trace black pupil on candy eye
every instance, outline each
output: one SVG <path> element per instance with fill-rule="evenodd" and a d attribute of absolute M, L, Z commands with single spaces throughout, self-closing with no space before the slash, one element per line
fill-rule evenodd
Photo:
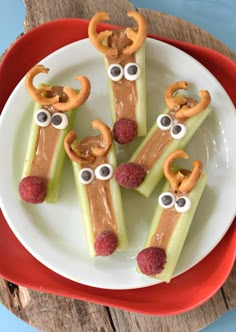
<path fill-rule="evenodd" d="M 166 195 L 162 197 L 162 203 L 167 206 L 168 204 L 169 206 L 172 202 L 172 197 L 168 195 Z"/>
<path fill-rule="evenodd" d="M 45 112 L 41 112 L 37 114 L 37 118 L 39 122 L 43 122 L 42 123 L 46 121 L 48 117 L 46 113 Z"/>
<path fill-rule="evenodd" d="M 170 125 L 171 121 L 169 117 L 165 116 L 161 118 L 161 123 L 164 127 L 168 127 Z"/>
<path fill-rule="evenodd" d="M 121 71 L 119 67 L 115 67 L 115 66 L 111 68 L 111 75 L 115 77 L 119 76 L 121 72 Z"/>
<path fill-rule="evenodd" d="M 179 198 L 176 202 L 176 203 L 179 207 L 183 207 L 184 206 L 186 202 L 184 198 Z"/>
<path fill-rule="evenodd" d="M 90 180 L 92 176 L 90 172 L 86 170 L 84 171 L 83 171 L 81 175 L 83 180 L 85 181 L 89 181 Z"/>
<path fill-rule="evenodd" d="M 172 130 L 173 134 L 179 134 L 180 133 L 182 129 L 180 125 L 177 125 L 173 126 Z"/>
<path fill-rule="evenodd" d="M 52 122 L 54 125 L 58 125 L 61 124 L 62 120 L 62 117 L 60 115 L 56 115 L 52 117 Z"/>
<path fill-rule="evenodd" d="M 135 75 L 136 74 L 138 69 L 136 65 L 130 65 L 127 70 L 128 74 L 133 75 Z"/>
<path fill-rule="evenodd" d="M 108 167 L 107 166 L 103 166 L 102 168 L 101 166 L 99 173 L 100 171 L 100 175 L 104 177 L 109 175 L 110 173 L 110 171 Z"/>

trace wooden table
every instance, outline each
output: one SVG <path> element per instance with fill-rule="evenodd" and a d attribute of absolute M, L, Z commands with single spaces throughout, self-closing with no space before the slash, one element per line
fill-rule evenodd
<path fill-rule="evenodd" d="M 0 300 L 6 307 L 16 315 L 41 331 L 49 332 L 74 331 L 144 331 L 148 332 L 159 331 L 168 331 L 183 332 L 196 331 L 208 325 L 228 310 L 236 306 L 236 265 L 223 287 L 206 303 L 194 310 L 180 315 L 164 317 L 148 316 L 72 299 L 43 293 L 12 284 L 4 280 L 0 280 Z M 90 19 L 97 11 L 108 11 L 111 24 L 128 26 L 126 12 L 135 8 L 127 1 L 99 0 L 101 1 L 85 0 L 24 0 L 26 8 L 25 28 L 26 32 L 42 23 L 55 19 L 66 17 L 73 17 Z M 157 35 L 200 45 L 213 49 L 236 61 L 236 54 L 207 32 L 194 25 L 180 19 L 159 12 L 138 8 L 140 12 L 144 14 L 148 21 L 148 32 Z"/>

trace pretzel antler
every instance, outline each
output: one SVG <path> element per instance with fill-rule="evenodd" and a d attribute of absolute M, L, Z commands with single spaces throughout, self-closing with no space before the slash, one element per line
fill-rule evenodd
<path fill-rule="evenodd" d="M 200 160 L 195 160 L 192 165 L 193 167 L 193 169 L 189 176 L 186 176 L 181 183 L 179 187 L 179 191 L 184 193 L 189 192 L 190 192 L 195 185 L 199 178 L 201 174 L 202 170 L 202 164 Z"/>
<path fill-rule="evenodd" d="M 190 117 L 191 117 L 205 110 L 209 105 L 211 101 L 211 97 L 209 92 L 206 90 L 202 90 L 198 93 L 201 99 L 195 106 L 191 107 L 191 108 L 186 105 L 188 100 L 187 101 L 187 97 L 182 94 L 179 94 L 175 96 L 173 96 L 175 92 L 176 92 L 180 89 L 188 90 L 189 86 L 188 82 L 184 81 L 180 81 L 172 84 L 166 89 L 164 96 L 167 107 L 172 111 L 174 111 L 176 119 L 184 119 Z"/>
<path fill-rule="evenodd" d="M 45 85 L 38 89 L 34 86 L 33 81 L 34 78 L 37 74 L 42 73 L 46 73 L 46 75 L 49 71 L 50 70 L 42 65 L 36 65 L 30 69 L 26 75 L 25 84 L 26 88 L 33 99 L 38 103 L 42 105 L 53 104 L 59 101 L 59 96 L 55 96 L 50 98 L 45 97 L 43 94 L 44 93 L 52 90 L 52 87 Z"/>
<path fill-rule="evenodd" d="M 187 90 L 189 87 L 189 86 L 188 82 L 184 81 L 180 81 L 172 84 L 166 89 L 164 96 L 167 107 L 172 111 L 178 111 L 181 107 L 182 105 L 186 104 L 187 100 L 186 97 L 182 94 L 176 95 L 178 96 L 173 96 L 173 94 L 177 91 L 181 89 Z"/>
<path fill-rule="evenodd" d="M 109 20 L 109 15 L 105 12 L 99 12 L 94 15 L 89 24 L 88 29 L 88 33 L 91 43 L 101 52 L 109 56 L 117 56 L 118 54 L 118 50 L 114 48 L 110 48 L 109 46 L 103 45 L 103 40 L 105 39 L 112 34 L 112 32 L 107 30 L 97 33 L 97 25 L 103 20 Z"/>
<path fill-rule="evenodd" d="M 92 120 L 92 125 L 93 129 L 97 129 L 101 131 L 103 142 L 103 147 L 91 147 L 91 151 L 94 156 L 101 156 L 106 155 L 106 154 L 109 150 L 112 144 L 112 134 L 110 129 L 106 124 L 99 120 L 94 120 L 93 122 Z"/>
<path fill-rule="evenodd" d="M 99 120 L 93 120 L 92 125 L 93 129 L 97 129 L 101 131 L 101 136 L 98 137 L 98 144 L 97 147 L 89 146 L 89 139 L 85 139 L 88 143 L 88 148 L 85 152 L 81 151 L 81 146 L 83 141 L 79 142 L 76 135 L 75 131 L 70 131 L 65 138 L 64 143 L 65 150 L 67 154 L 71 160 L 80 163 L 92 163 L 97 157 L 106 155 L 110 148 L 112 144 L 112 134 L 110 128 L 106 124 Z"/>
<path fill-rule="evenodd" d="M 174 160 L 181 158 L 187 159 L 190 157 L 182 150 L 175 150 L 175 151 L 169 154 L 164 163 L 163 168 L 164 173 L 170 184 L 171 189 L 175 192 L 179 192 L 184 193 L 190 192 L 195 185 L 199 178 L 201 174 L 202 170 L 202 165 L 201 161 L 197 160 L 196 159 L 193 163 L 193 170 L 187 175 L 182 174 L 180 171 L 176 173 L 173 173 L 172 168 L 172 164 Z"/>
<path fill-rule="evenodd" d="M 211 97 L 209 92 L 206 90 L 201 90 L 199 93 L 199 95 L 201 99 L 199 103 L 192 107 L 191 108 L 183 106 L 180 110 L 176 112 L 176 118 L 179 119 L 191 117 L 205 110 L 209 105 L 211 101 Z"/>
<path fill-rule="evenodd" d="M 63 91 L 68 97 L 68 102 L 60 102 L 60 97 L 57 95 L 49 98 L 44 96 L 45 92 L 52 91 L 53 87 L 43 84 L 41 88 L 37 89 L 33 84 L 33 80 L 36 75 L 40 73 L 48 73 L 50 70 L 42 65 L 36 65 L 27 72 L 25 83 L 26 87 L 29 93 L 33 99 L 41 105 L 53 105 L 57 109 L 65 112 L 79 106 L 86 101 L 90 93 L 90 83 L 87 77 L 83 76 L 78 76 L 74 77 L 81 82 L 81 88 L 80 93 L 78 93 L 72 89 L 68 87 L 63 87 Z"/>
<path fill-rule="evenodd" d="M 163 167 L 164 174 L 170 183 L 170 185 L 174 192 L 178 191 L 179 186 L 184 177 L 185 176 L 181 173 L 180 172 L 174 173 L 172 169 L 172 164 L 176 159 L 181 158 L 187 159 L 190 157 L 182 150 L 177 150 L 169 154 L 165 160 Z"/>
<path fill-rule="evenodd" d="M 68 87 L 63 87 L 63 91 L 68 97 L 68 101 L 66 102 L 58 102 L 54 104 L 54 108 L 58 109 L 58 110 L 66 112 L 67 111 L 75 108 L 79 106 L 85 102 L 89 96 L 90 94 L 90 88 L 91 90 L 90 82 L 87 77 L 83 76 L 76 76 L 75 79 L 80 81 L 81 85 L 81 89 L 79 93 Z"/>
<path fill-rule="evenodd" d="M 64 143 L 64 147 L 67 154 L 70 159 L 71 160 L 78 163 L 90 163 L 94 161 L 95 160 L 95 156 L 94 156 L 89 153 L 88 153 L 85 155 L 81 153 L 80 148 L 79 141 L 77 141 L 77 136 L 75 131 L 70 131 L 65 138 Z"/>
<path fill-rule="evenodd" d="M 108 56 L 117 57 L 118 55 L 118 48 L 112 48 L 106 45 L 103 45 L 103 40 L 111 35 L 112 31 L 107 30 L 97 33 L 97 26 L 101 20 L 109 20 L 108 13 L 104 12 L 99 12 L 94 15 L 89 24 L 88 30 L 88 34 L 91 42 L 98 50 Z M 131 28 L 127 28 L 125 32 L 126 32 L 128 38 L 134 42 L 122 50 L 122 53 L 126 55 L 130 55 L 136 52 L 141 46 L 144 42 L 147 36 L 147 25 L 146 20 L 143 15 L 135 11 L 131 11 L 126 14 L 130 17 L 133 17 L 136 21 L 138 25 L 138 32 Z"/>
<path fill-rule="evenodd" d="M 126 30 L 126 34 L 129 39 L 133 41 L 133 43 L 125 48 L 122 52 L 123 54 L 128 55 L 134 54 L 142 45 L 145 41 L 147 36 L 147 24 L 146 20 L 144 16 L 138 12 L 134 11 L 130 11 L 127 15 L 134 18 L 137 23 L 138 27 L 138 31 L 136 31 L 131 28 L 127 28 Z"/>

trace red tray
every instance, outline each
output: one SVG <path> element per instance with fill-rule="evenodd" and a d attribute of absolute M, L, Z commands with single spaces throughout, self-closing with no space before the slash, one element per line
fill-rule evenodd
<path fill-rule="evenodd" d="M 34 258 L 20 243 L 10 229 L 2 213 L 0 211 L 0 276 L 10 281 L 20 285 L 45 292 L 73 298 L 151 315 L 167 315 L 178 314 L 192 309 L 202 304 L 215 294 L 227 278 L 234 264 L 236 255 L 236 219 L 232 224 L 226 235 L 210 254 L 188 271 L 173 279 L 170 284 L 163 283 L 153 286 L 130 290 L 109 290 L 86 286 L 67 279 L 50 270 Z M 61 19 L 44 24 L 28 32 L 17 40 L 7 53 L 0 67 L 0 84 L 1 88 L 0 103 L 0 110 L 2 110 L 8 98 L 17 84 L 30 68 L 52 52 L 68 44 L 81 39 L 87 38 L 88 21 L 79 19 Z M 216 52 L 202 47 L 151 35 L 150 37 L 164 41 L 188 53 L 204 65 L 221 83 L 236 106 L 236 92 L 235 88 L 236 74 L 236 65 L 231 60 Z M 112 26 L 101 24 L 100 29 L 110 28 Z"/>

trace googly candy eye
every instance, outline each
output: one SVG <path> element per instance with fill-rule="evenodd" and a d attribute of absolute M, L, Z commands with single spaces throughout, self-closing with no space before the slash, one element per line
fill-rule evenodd
<path fill-rule="evenodd" d="M 106 180 L 110 179 L 113 175 L 113 169 L 112 165 L 108 164 L 102 164 L 98 166 L 95 170 L 95 174 L 96 178 L 97 178 L 101 180 Z"/>
<path fill-rule="evenodd" d="M 167 114 L 160 114 L 157 118 L 156 122 L 158 127 L 163 130 L 167 130 L 171 129 L 172 125 L 173 125 L 173 121 L 171 117 Z"/>
<path fill-rule="evenodd" d="M 51 121 L 51 115 L 48 110 L 43 109 L 39 109 L 34 115 L 34 119 L 37 125 L 43 127 L 48 127 L 46 126 L 50 125 Z"/>
<path fill-rule="evenodd" d="M 129 63 L 125 65 L 124 70 L 124 75 L 127 80 L 132 81 L 137 80 L 139 77 L 141 73 L 141 70 L 139 65 L 135 63 Z"/>
<path fill-rule="evenodd" d="M 175 208 L 177 212 L 182 212 L 180 213 L 187 212 L 191 207 L 191 199 L 190 201 L 189 197 L 183 196 L 179 197 L 178 197 L 175 203 Z"/>
<path fill-rule="evenodd" d="M 175 204 L 175 197 L 172 193 L 168 192 L 165 192 L 161 194 L 158 199 L 158 202 L 162 208 L 170 208 L 174 206 Z"/>
<path fill-rule="evenodd" d="M 58 112 L 53 114 L 51 122 L 54 127 L 58 129 L 65 129 L 68 125 L 68 119 L 66 114 L 64 113 L 60 113 Z"/>
<path fill-rule="evenodd" d="M 187 131 L 187 129 L 185 125 L 181 124 L 175 124 L 171 129 L 171 134 L 172 138 L 176 139 L 180 139 L 184 137 L 186 135 Z"/>
<path fill-rule="evenodd" d="M 83 184 L 89 184 L 93 182 L 95 178 L 94 171 L 93 169 L 86 167 L 87 168 L 82 168 L 79 173 L 79 181 Z"/>
<path fill-rule="evenodd" d="M 111 64 L 108 68 L 108 75 L 111 80 L 116 82 L 122 79 L 123 75 L 124 75 L 124 71 L 123 67 L 119 64 Z"/>

